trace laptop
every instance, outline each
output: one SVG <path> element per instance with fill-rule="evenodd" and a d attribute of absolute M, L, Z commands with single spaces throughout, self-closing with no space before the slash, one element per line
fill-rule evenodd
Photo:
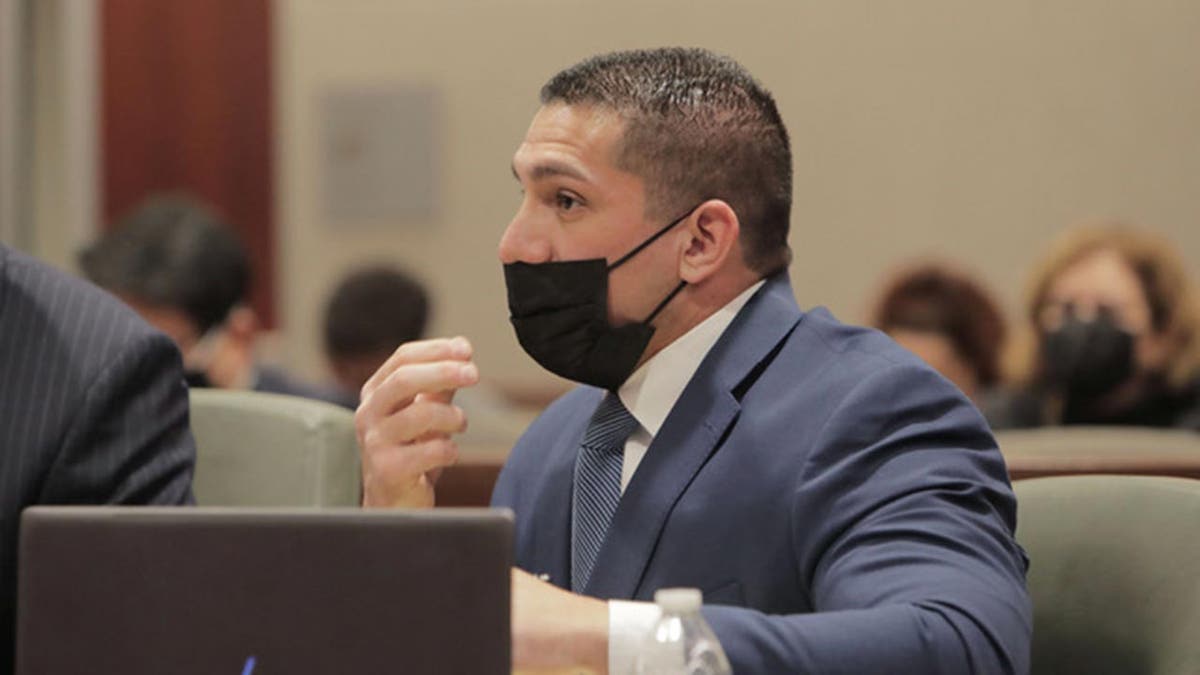
<path fill-rule="evenodd" d="M 17 675 L 76 675 L 80 673 L 245 675 L 508 674 L 511 668 L 510 597 L 513 532 L 510 511 L 473 509 L 403 511 L 110 507 L 32 507 L 23 513 L 18 568 Z"/>

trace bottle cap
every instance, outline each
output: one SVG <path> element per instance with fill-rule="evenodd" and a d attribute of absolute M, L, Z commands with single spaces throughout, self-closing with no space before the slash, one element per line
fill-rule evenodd
<path fill-rule="evenodd" d="M 699 589 L 691 588 L 666 588 L 656 591 L 654 598 L 656 603 L 666 612 L 678 613 L 698 611 L 702 601 L 702 594 Z"/>

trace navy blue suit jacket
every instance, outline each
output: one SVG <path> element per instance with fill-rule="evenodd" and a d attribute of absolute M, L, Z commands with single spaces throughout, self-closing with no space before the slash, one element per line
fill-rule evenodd
<path fill-rule="evenodd" d="M 89 284 L 0 245 L 0 674 L 11 671 L 16 550 L 20 510 L 31 504 L 176 504 L 192 502 L 191 481 L 196 452 L 188 425 L 188 400 L 178 350 L 168 338 L 150 327 L 120 301 Z M 87 564 L 84 551 L 79 564 Z"/>
<path fill-rule="evenodd" d="M 1032 615 L 1024 578 L 1026 559 L 1014 539 L 1015 503 L 1001 455 L 981 415 L 955 387 L 879 332 L 841 325 L 824 310 L 802 313 L 785 276 L 772 277 L 752 298 L 708 354 L 665 421 L 623 495 L 585 593 L 601 598 L 651 600 L 655 589 L 672 586 L 699 587 L 705 594 L 706 614 L 738 673 L 1027 673 Z M 498 481 L 492 502 L 516 513 L 516 561 L 520 567 L 569 588 L 572 471 L 582 434 L 604 391 L 582 386 L 553 404 L 518 441 Z"/>

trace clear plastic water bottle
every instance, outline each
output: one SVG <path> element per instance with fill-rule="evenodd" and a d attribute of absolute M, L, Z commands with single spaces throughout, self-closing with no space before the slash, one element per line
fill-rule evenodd
<path fill-rule="evenodd" d="M 644 640 L 635 661 L 635 672 L 639 675 L 732 675 L 730 664 L 717 639 L 700 612 L 702 598 L 700 590 L 688 588 L 675 588 L 656 591 L 655 600 L 661 611 L 661 616 L 651 632 Z"/>

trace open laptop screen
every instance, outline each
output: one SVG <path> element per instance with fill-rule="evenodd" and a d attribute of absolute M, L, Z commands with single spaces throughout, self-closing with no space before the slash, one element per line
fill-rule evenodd
<path fill-rule="evenodd" d="M 375 512 L 355 510 L 92 507 L 34 507 L 23 513 L 18 584 L 17 674 L 48 675 L 84 673 L 246 675 L 366 673 L 508 673 L 510 668 L 510 569 L 512 562 L 512 515 L 505 511 L 461 510 Z"/>

